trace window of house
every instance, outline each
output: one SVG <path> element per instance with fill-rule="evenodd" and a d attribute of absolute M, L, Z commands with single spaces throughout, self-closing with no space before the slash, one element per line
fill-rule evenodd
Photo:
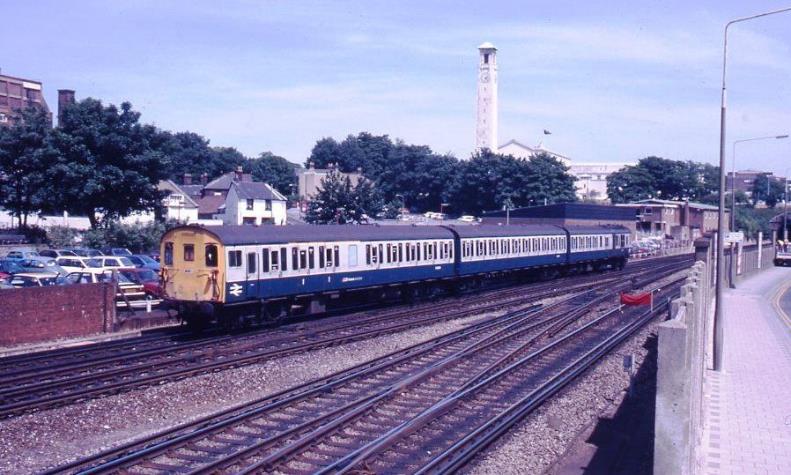
<path fill-rule="evenodd" d="M 489 55 L 490 54 L 486 53 L 484 55 L 484 64 L 488 64 L 489 62 Z"/>
<path fill-rule="evenodd" d="M 256 218 L 252 217 L 244 217 L 242 223 L 244 225 L 255 225 L 256 223 Z"/>
<path fill-rule="evenodd" d="M 218 253 L 217 246 L 213 244 L 207 244 L 205 247 L 205 262 L 207 267 L 217 267 L 218 263 Z"/>
<path fill-rule="evenodd" d="M 265 210 L 267 211 L 271 211 L 272 209 L 272 201 L 270 200 L 265 200 Z"/>
<path fill-rule="evenodd" d="M 241 267 L 242 261 L 242 252 L 239 250 L 228 251 L 228 267 Z"/>
<path fill-rule="evenodd" d="M 165 243 L 164 252 L 164 261 L 165 265 L 172 265 L 173 263 L 173 242 L 167 242 Z"/>
<path fill-rule="evenodd" d="M 184 244 L 183 248 L 184 252 L 184 261 L 194 261 L 195 259 L 194 249 L 194 245 L 192 244 Z"/>
<path fill-rule="evenodd" d="M 357 245 L 349 245 L 348 250 L 348 262 L 349 267 L 356 267 L 357 265 L 358 253 Z"/>
<path fill-rule="evenodd" d="M 257 268 L 256 258 L 257 254 L 253 252 L 251 252 L 247 254 L 247 272 L 248 274 L 252 274 L 256 273 L 256 266 Z"/>
<path fill-rule="evenodd" d="M 247 199 L 246 202 L 246 209 L 249 210 L 253 210 L 254 208 L 254 200 L 252 199 Z"/>
<path fill-rule="evenodd" d="M 262 273 L 266 273 L 270 272 L 270 257 L 269 250 L 265 248 L 262 251 L 262 262 L 261 269 Z"/>

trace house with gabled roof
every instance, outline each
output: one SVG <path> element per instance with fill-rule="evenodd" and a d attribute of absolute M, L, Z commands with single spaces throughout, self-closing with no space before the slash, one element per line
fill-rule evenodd
<path fill-rule="evenodd" d="M 285 197 L 267 183 L 240 181 L 232 181 L 224 203 L 224 212 L 216 217 L 222 217 L 224 225 L 263 225 L 268 224 L 285 225 L 287 220 L 287 201 Z"/>

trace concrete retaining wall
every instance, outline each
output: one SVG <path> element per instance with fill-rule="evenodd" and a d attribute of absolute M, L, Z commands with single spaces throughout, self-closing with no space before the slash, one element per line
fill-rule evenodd
<path fill-rule="evenodd" d="M 703 374 L 709 363 L 706 349 L 713 336 L 713 314 L 716 259 L 708 239 L 702 239 L 695 242 L 695 265 L 690 269 L 680 297 L 672 302 L 670 319 L 659 326 L 657 384 L 654 453 L 654 474 L 694 474 L 702 472 Z M 760 261 L 758 245 L 746 246 L 734 255 L 734 259 L 726 252 L 726 275 L 731 264 L 735 283 L 749 275 L 772 266 L 773 249 L 771 244 L 764 244 L 761 249 Z"/>
<path fill-rule="evenodd" d="M 112 331 L 116 319 L 115 290 L 114 284 L 80 284 L 82 285 L 42 287 L 0 290 L 0 345 L 5 346 L 83 336 Z"/>

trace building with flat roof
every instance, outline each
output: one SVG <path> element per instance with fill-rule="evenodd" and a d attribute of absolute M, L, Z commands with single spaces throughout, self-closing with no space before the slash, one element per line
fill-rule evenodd
<path fill-rule="evenodd" d="M 594 225 L 599 226 L 613 225 L 627 227 L 634 236 L 636 229 L 635 213 L 631 209 L 607 205 L 584 203 L 564 203 L 548 205 L 512 209 L 508 212 L 502 210 L 487 212 L 482 215 L 482 224 L 504 225 L 508 223 L 513 225 L 528 224 L 546 224 L 562 226 Z"/>
<path fill-rule="evenodd" d="M 19 116 L 21 111 L 28 107 L 35 107 L 45 111 L 51 120 L 51 113 L 43 95 L 43 87 L 41 82 L 29 79 L 26 79 L 0 74 L 0 126 L 12 124 L 15 118 Z"/>

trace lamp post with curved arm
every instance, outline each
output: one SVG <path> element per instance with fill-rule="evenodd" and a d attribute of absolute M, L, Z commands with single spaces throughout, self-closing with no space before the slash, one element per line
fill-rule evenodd
<path fill-rule="evenodd" d="M 722 352 L 723 338 L 722 317 L 724 265 L 725 200 L 725 155 L 726 133 L 726 80 L 728 32 L 731 25 L 767 16 L 791 11 L 791 6 L 781 9 L 775 10 L 732 20 L 725 25 L 724 32 L 722 81 L 721 100 L 721 122 L 719 160 L 720 176 L 719 199 L 717 245 L 717 257 L 715 291 L 714 340 L 714 351 L 713 360 L 714 370 L 721 371 L 722 367 Z"/>

